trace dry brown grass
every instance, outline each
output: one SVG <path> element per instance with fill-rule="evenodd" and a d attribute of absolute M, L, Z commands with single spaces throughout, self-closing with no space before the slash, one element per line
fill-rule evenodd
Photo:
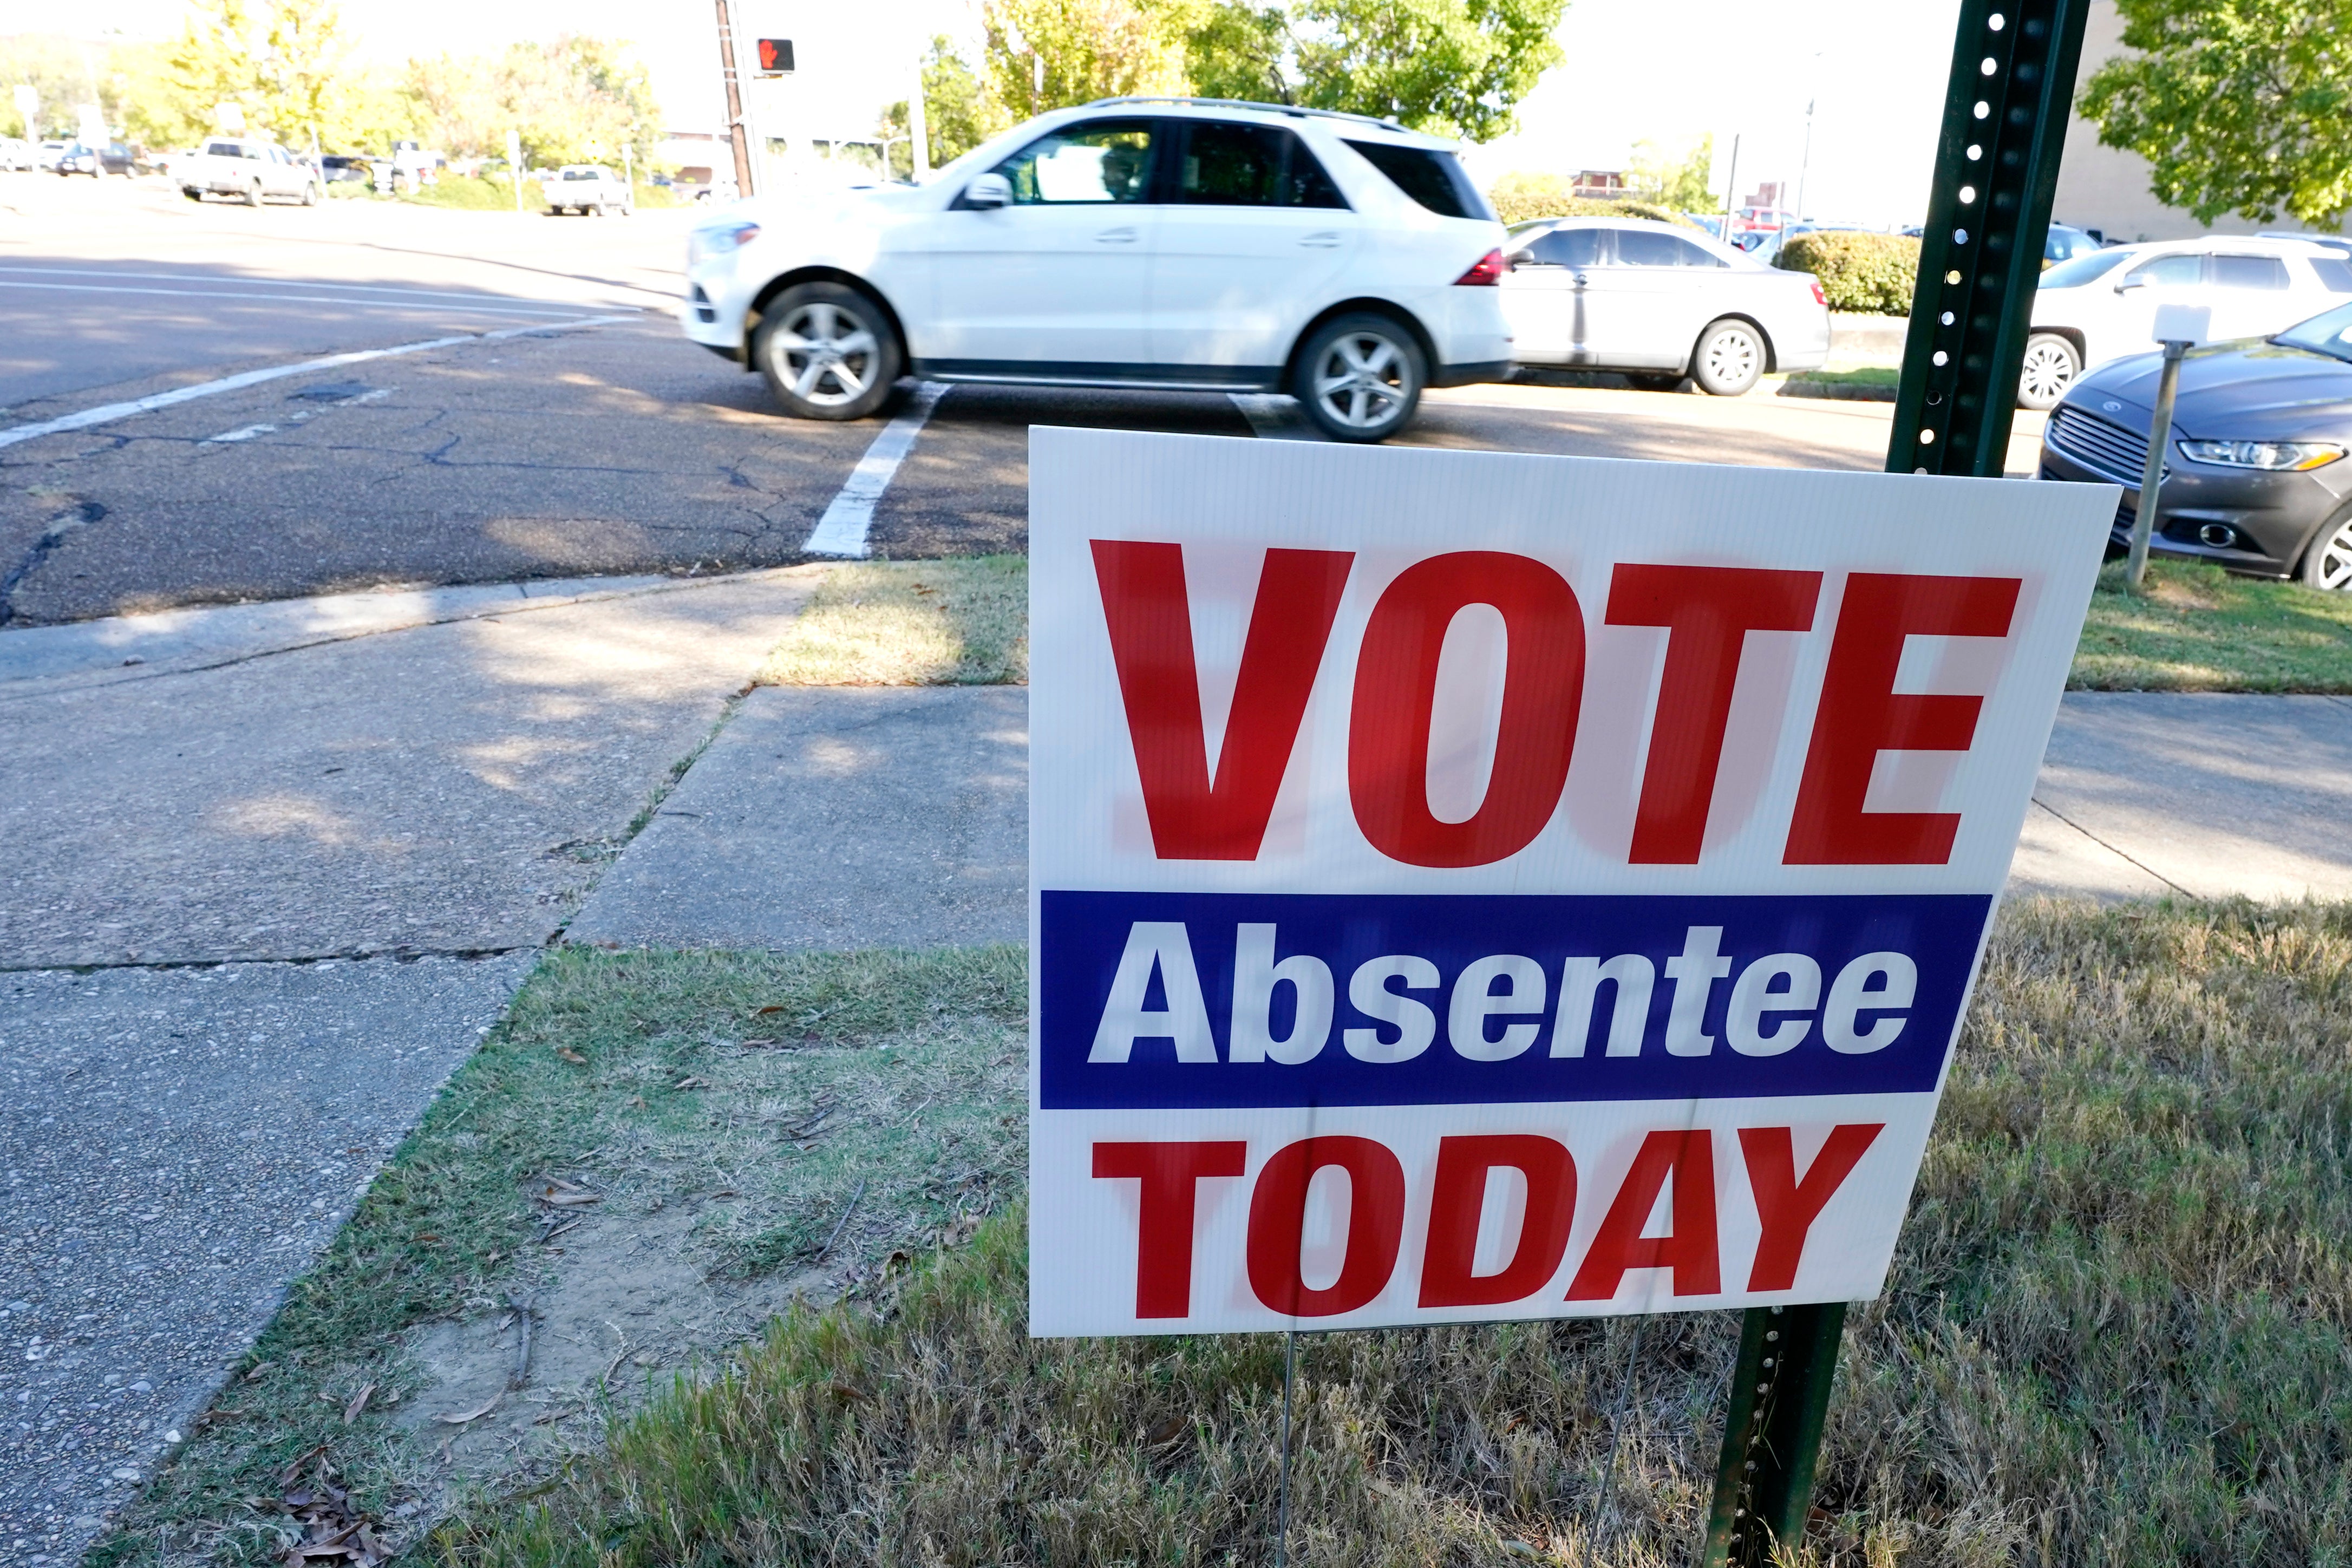
<path fill-rule="evenodd" d="M 1851 1320 L 1807 1556 L 1852 1564 L 2314 1564 L 2352 1554 L 2352 909 L 2232 905 L 2108 910 L 2032 903 L 2003 917 L 1885 1295 Z M 688 1385 L 612 1431 L 609 1453 L 542 1497 L 476 1514 L 440 1537 L 446 1561 L 478 1564 L 1184 1564 L 1268 1562 L 1281 1342 L 1275 1336 L 1035 1342 L 1026 1339 L 1018 1216 L 939 1258 L 888 1310 L 804 1314 L 779 1325 L 725 1376 Z M 1710 1472 L 1736 1320 L 1712 1315 L 1312 1337 L 1304 1342 L 1294 1562 L 1315 1564 L 1677 1563 L 1689 1561 Z"/>
<path fill-rule="evenodd" d="M 1025 556 L 988 556 L 964 559 L 847 563 L 832 568 L 788 634 L 755 678 L 756 684 L 804 686 L 1025 684 L 1027 677 L 1027 585 Z"/>

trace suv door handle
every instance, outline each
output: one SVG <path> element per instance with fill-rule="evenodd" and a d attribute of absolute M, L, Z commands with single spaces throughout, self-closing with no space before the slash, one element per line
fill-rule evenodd
<path fill-rule="evenodd" d="M 1139 237 L 1139 230 L 1132 226 L 1118 226 L 1100 232 L 1096 237 L 1097 243 L 1105 244 L 1133 244 Z"/>
<path fill-rule="evenodd" d="M 1338 231 L 1326 230 L 1311 233 L 1302 237 L 1298 242 L 1302 247 L 1337 247 L 1341 242 L 1341 237 Z"/>
<path fill-rule="evenodd" d="M 1580 288 L 1587 286 L 1589 282 L 1588 275 L 1581 271 L 1572 274 L 1571 281 L 1573 285 Z"/>

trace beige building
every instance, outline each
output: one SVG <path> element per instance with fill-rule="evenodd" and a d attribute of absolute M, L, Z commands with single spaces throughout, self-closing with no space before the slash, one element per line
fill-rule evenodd
<path fill-rule="evenodd" d="M 2305 232 L 2305 226 L 2284 215 L 2271 224 L 2255 223 L 2235 214 L 2225 215 L 2210 226 L 2200 225 L 2189 212 L 2162 205 L 2149 190 L 2149 164 L 2136 153 L 2099 144 L 2097 126 L 2076 114 L 2071 116 L 2055 191 L 2053 221 L 2099 231 L 2110 241 L 2178 239 L 2210 234 L 2250 234 L 2259 232 Z M 2077 91 L 2101 64 L 2126 52 L 2122 40 L 2123 26 L 2113 0 L 2094 0 L 2087 22 Z"/>

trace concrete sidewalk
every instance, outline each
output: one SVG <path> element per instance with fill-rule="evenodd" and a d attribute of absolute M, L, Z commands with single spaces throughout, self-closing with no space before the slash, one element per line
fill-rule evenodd
<path fill-rule="evenodd" d="M 11 1237 L 0 1272 L 0 1561 L 70 1561 L 152 1468 L 326 1243 L 380 1164 L 503 1010 L 542 946 L 618 851 L 633 818 L 718 721 L 797 612 L 817 574 L 795 569 L 728 578 L 606 580 L 298 601 L 0 633 L 0 1073 L 1 1232 Z"/>
<path fill-rule="evenodd" d="M 2015 889 L 2116 898 L 2180 895 L 2284 900 L 2352 896 L 2352 700 L 2330 697 L 2134 693 L 2070 693 L 2063 703 L 2011 876 Z"/>
<path fill-rule="evenodd" d="M 835 949 L 1026 939 L 1026 691 L 1011 689 L 832 689 L 756 691 L 582 910 L 569 938 L 616 945 Z M 2065 698 L 2012 868 L 2011 892 L 2110 900 L 2175 895 L 2282 899 L 2352 897 L 2352 701 L 2331 698 L 2074 693 Z"/>
<path fill-rule="evenodd" d="M 16 1241 L 0 1263 L 0 1550 L 32 1563 L 70 1559 L 167 1449 L 294 1277 L 310 1266 L 380 1162 L 502 1009 L 550 934 L 614 945 L 841 949 L 1024 941 L 1026 933 L 1028 693 L 1020 688 L 761 689 L 736 699 L 817 580 L 802 569 L 706 580 L 597 581 L 315 600 L 0 634 L 0 828 L 9 894 L 0 904 L 0 1127 L 7 1153 L 0 1223 Z M 2075 695 L 2066 699 L 2017 858 L 2012 889 L 2085 896 L 2352 897 L 2352 703 L 2333 699 Z M 659 784 L 732 713 L 634 840 L 628 826 Z"/>

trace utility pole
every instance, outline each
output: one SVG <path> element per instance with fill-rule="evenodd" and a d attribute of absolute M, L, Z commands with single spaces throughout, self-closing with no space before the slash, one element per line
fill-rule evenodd
<path fill-rule="evenodd" d="M 919 48 L 908 101 L 908 128 L 910 140 L 911 176 L 917 184 L 922 183 L 930 172 L 924 95 L 923 56 Z"/>
<path fill-rule="evenodd" d="M 1731 149 L 1722 235 L 1718 237 L 1727 245 L 1736 244 L 1732 235 L 1732 218 L 1737 204 L 1738 167 L 1741 137 L 1736 132 Z"/>
<path fill-rule="evenodd" d="M 1890 472 L 2000 478 L 2004 472 L 2021 363 L 2090 0 L 1962 0 L 1886 468 Z M 1700 1568 L 1761 1568 L 1797 1552 L 1806 1526 L 1846 1310 L 1843 1301 L 1749 1309 L 1745 1314 Z"/>
<path fill-rule="evenodd" d="M 1813 124 L 1816 99 L 1809 98 L 1806 114 L 1805 132 L 1797 196 L 1792 216 L 1802 222 L 1807 216 L 1806 194 L 1809 176 L 1810 151 Z"/>
<path fill-rule="evenodd" d="M 744 116 L 740 79 L 737 68 L 730 0 L 715 0 L 727 115 L 739 195 L 748 197 L 756 194 L 751 152 Z"/>

